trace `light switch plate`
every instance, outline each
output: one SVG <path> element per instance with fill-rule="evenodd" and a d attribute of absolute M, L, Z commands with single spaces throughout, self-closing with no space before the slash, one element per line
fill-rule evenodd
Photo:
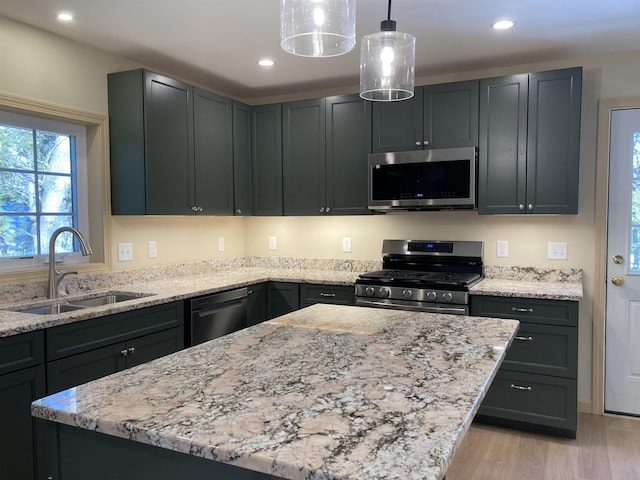
<path fill-rule="evenodd" d="M 276 237 L 274 236 L 269 236 L 269 250 L 276 250 Z"/>
<path fill-rule="evenodd" d="M 496 257 L 501 258 L 507 258 L 508 256 L 508 241 L 504 240 L 500 240 L 496 242 Z"/>
<path fill-rule="evenodd" d="M 118 261 L 121 262 L 128 261 L 132 261 L 133 257 L 132 250 L 132 243 L 118 243 Z"/>
<path fill-rule="evenodd" d="M 151 239 L 148 243 L 148 257 L 151 258 L 156 258 L 157 256 L 157 242 Z"/>
<path fill-rule="evenodd" d="M 351 252 L 352 250 L 352 241 L 351 237 L 344 237 L 342 240 L 342 246 L 343 252 Z"/>
<path fill-rule="evenodd" d="M 568 260 L 568 246 L 567 242 L 548 242 L 548 260 Z"/>
<path fill-rule="evenodd" d="M 219 252 L 223 252 L 225 250 L 225 246 L 224 237 L 219 237 L 218 240 L 218 250 Z"/>

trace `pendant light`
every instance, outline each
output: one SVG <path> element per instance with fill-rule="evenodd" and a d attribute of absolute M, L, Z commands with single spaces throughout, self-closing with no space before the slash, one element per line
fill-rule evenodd
<path fill-rule="evenodd" d="M 297 55 L 309 57 L 330 57 L 345 54 L 352 50 L 356 44 L 355 25 L 355 12 L 356 0 L 281 0 L 280 18 L 281 22 L 281 46 L 286 52 Z"/>
<path fill-rule="evenodd" d="M 391 0 L 389 0 L 387 19 L 381 22 L 381 32 L 367 35 L 363 37 L 361 47 L 360 74 L 360 95 L 363 99 L 373 101 L 398 101 L 411 98 L 414 94 L 415 70 L 415 37 L 409 34 L 396 31 L 396 22 L 391 19 Z"/>

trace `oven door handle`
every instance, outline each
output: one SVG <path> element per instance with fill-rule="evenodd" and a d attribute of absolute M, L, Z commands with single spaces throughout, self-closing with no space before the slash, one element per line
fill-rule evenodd
<path fill-rule="evenodd" d="M 394 309 L 420 312 L 444 314 L 468 315 L 468 309 L 466 305 L 443 305 L 427 303 L 411 302 L 405 302 L 398 300 L 391 301 L 382 299 L 383 300 L 375 300 L 358 297 L 356 300 L 356 306 L 374 307 Z"/>

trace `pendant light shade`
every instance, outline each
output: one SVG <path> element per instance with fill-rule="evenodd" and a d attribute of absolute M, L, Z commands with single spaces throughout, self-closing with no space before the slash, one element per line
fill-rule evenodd
<path fill-rule="evenodd" d="M 355 25 L 355 10 L 356 0 L 281 0 L 281 9 L 280 13 L 281 25 L 281 46 L 286 52 L 297 55 L 309 57 L 330 57 L 344 54 L 352 50 L 356 44 Z"/>
<path fill-rule="evenodd" d="M 391 0 L 389 0 L 388 19 L 381 22 L 381 32 L 367 35 L 363 37 L 361 47 L 360 74 L 360 95 L 363 99 L 373 101 L 398 101 L 411 98 L 414 94 L 415 72 L 415 37 L 409 34 L 396 31 L 396 21 L 390 20 Z"/>

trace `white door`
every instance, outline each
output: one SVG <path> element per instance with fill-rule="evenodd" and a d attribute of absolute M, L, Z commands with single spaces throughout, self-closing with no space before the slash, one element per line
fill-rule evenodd
<path fill-rule="evenodd" d="M 608 227 L 607 294 L 605 344 L 605 411 L 640 415 L 640 109 L 612 110 L 611 118 L 609 162 L 610 162 Z"/>

